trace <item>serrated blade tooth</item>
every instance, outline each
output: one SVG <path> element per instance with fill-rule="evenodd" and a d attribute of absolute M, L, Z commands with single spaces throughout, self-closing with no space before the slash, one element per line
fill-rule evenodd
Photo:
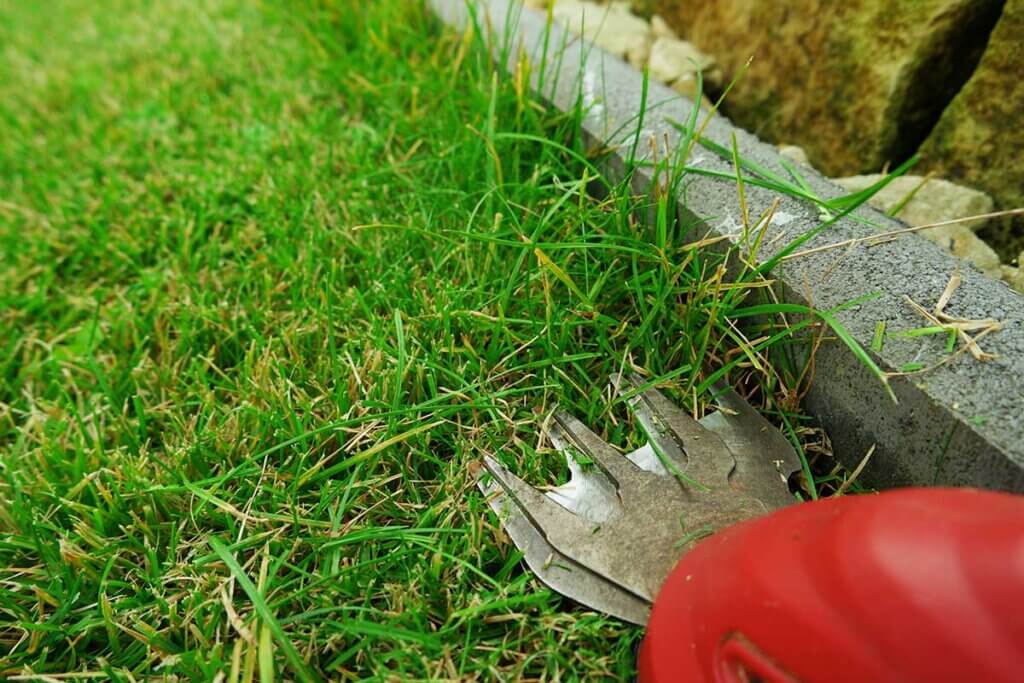
<path fill-rule="evenodd" d="M 569 436 L 559 422 L 555 422 L 549 427 L 548 435 L 553 445 L 565 458 L 571 473 L 569 482 L 546 492 L 547 496 L 567 509 L 595 523 L 602 523 L 621 512 L 621 502 L 617 493 L 615 483 L 599 469 L 591 464 L 580 463 L 579 458 L 588 456 L 575 448 Z"/>
<path fill-rule="evenodd" d="M 729 480 L 735 486 L 741 486 L 771 507 L 779 507 L 793 503 L 794 499 L 788 488 L 788 477 L 801 468 L 800 460 L 791 442 L 760 413 L 729 386 L 722 382 L 713 386 L 715 400 L 721 409 L 702 418 L 701 423 L 721 437 L 736 458 L 736 467 Z"/>
<path fill-rule="evenodd" d="M 685 472 L 688 465 L 686 454 L 673 439 L 665 437 L 665 429 L 663 425 L 658 424 L 657 418 L 638 389 L 643 383 L 643 379 L 634 375 L 618 374 L 611 383 L 616 395 L 624 399 L 648 440 L 647 444 L 628 456 L 632 462 L 634 457 L 648 466 L 643 468 L 658 474 L 666 475 L 671 474 L 662 459 L 667 458 L 675 469 Z M 652 458 L 657 462 L 657 466 L 651 462 Z"/>
<path fill-rule="evenodd" d="M 485 469 L 481 468 L 476 483 L 512 541 L 523 554 L 524 560 L 540 581 L 553 590 L 583 605 L 638 625 L 645 625 L 650 615 L 650 603 L 622 589 L 612 582 L 592 572 L 558 552 L 505 492 L 496 479 Z"/>
<path fill-rule="evenodd" d="M 639 391 L 644 382 L 643 377 L 632 375 L 627 378 L 620 377 L 612 383 L 617 393 L 624 397 L 649 441 L 656 451 L 678 469 L 685 479 L 702 487 L 713 486 L 725 482 L 735 466 L 735 459 L 721 438 L 666 398 L 662 393 L 653 388 Z"/>
<path fill-rule="evenodd" d="M 577 418 L 564 411 L 557 411 L 554 416 L 556 425 L 560 428 L 564 439 L 574 448 L 591 461 L 611 480 L 621 494 L 620 483 L 629 480 L 638 473 L 637 467 L 605 442 Z"/>
<path fill-rule="evenodd" d="M 571 537 L 586 537 L 593 529 L 593 524 L 579 517 L 512 473 L 490 456 L 484 454 L 483 459 L 485 468 L 498 483 L 504 491 L 516 504 L 522 513 L 528 517 L 533 525 L 539 529 L 548 529 L 557 530 Z"/>

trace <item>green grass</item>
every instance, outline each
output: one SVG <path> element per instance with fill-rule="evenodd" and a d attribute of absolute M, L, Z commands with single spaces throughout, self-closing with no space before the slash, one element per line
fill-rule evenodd
<path fill-rule="evenodd" d="M 584 191 L 598 179 L 579 134 L 579 112 L 564 116 L 533 101 L 518 78 L 494 70 L 478 41 L 443 30 L 414 0 L 258 3 L 237 0 L 22 3 L 0 2 L 0 507 L 0 670 L 6 675 L 80 673 L 123 680 L 175 674 L 198 679 L 345 678 L 627 678 L 641 631 L 569 604 L 531 578 L 472 485 L 468 467 L 483 452 L 495 454 L 533 482 L 555 482 L 567 469 L 541 440 L 537 425 L 556 404 L 569 408 L 619 446 L 636 440 L 635 428 L 607 390 L 607 377 L 624 366 L 646 372 L 683 404 L 692 405 L 715 378 L 726 374 L 800 438 L 811 434 L 795 409 L 810 378 L 804 366 L 767 358 L 796 334 L 818 333 L 815 316 L 788 329 L 777 326 L 778 314 L 805 319 L 761 296 L 766 272 L 748 267 L 732 285 L 720 253 L 691 246 L 666 197 L 633 197 L 616 184 L 598 202 Z M 633 218 L 653 205 L 658 220 L 649 228 Z"/>

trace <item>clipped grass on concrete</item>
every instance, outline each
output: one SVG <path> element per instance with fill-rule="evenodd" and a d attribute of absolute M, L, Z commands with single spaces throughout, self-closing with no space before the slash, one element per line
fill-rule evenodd
<path fill-rule="evenodd" d="M 566 469 L 541 438 L 539 425 L 556 404 L 570 409 L 621 446 L 637 434 L 607 390 L 607 377 L 625 366 L 646 371 L 679 401 L 700 410 L 697 387 L 721 367 L 800 430 L 792 410 L 809 375 L 767 362 L 764 341 L 785 342 L 773 327 L 751 342 L 734 321 L 775 312 L 770 306 L 744 309 L 743 290 L 726 283 L 721 257 L 686 244 L 664 198 L 633 198 L 612 186 L 598 202 L 585 193 L 595 177 L 575 119 L 531 101 L 523 81 L 493 68 L 479 42 L 442 30 L 417 1 L 252 3 L 231 0 L 92 3 L 66 0 L 44 8 L 26 2 L 0 5 L 0 564 L 0 668 L 5 676 L 71 673 L 127 680 L 147 676 L 415 679 L 629 677 L 640 631 L 570 605 L 531 579 L 473 487 L 468 467 L 482 451 L 495 454 L 535 483 L 554 483 Z M 662 221 L 648 229 L 631 217 L 660 200 Z"/>

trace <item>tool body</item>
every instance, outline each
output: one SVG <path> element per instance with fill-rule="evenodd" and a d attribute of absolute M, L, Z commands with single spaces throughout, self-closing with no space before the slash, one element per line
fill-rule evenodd
<path fill-rule="evenodd" d="M 699 544 L 683 557 L 660 590 L 639 658 L 640 682 L 683 681 L 790 683 L 795 681 L 864 682 L 1019 682 L 1024 668 L 1024 497 L 971 489 L 917 488 L 895 490 L 877 495 L 846 496 L 802 504 L 728 528 Z"/>
<path fill-rule="evenodd" d="M 797 505 L 787 481 L 800 463 L 788 440 L 728 386 L 714 387 L 718 411 L 696 421 L 636 375 L 613 380 L 614 390 L 628 403 L 649 444 L 623 456 L 572 416 L 557 412 L 547 435 L 569 464 L 570 482 L 544 493 L 530 486 L 488 456 L 477 482 L 529 567 L 548 586 L 582 604 L 648 628 L 639 659 L 640 682 L 791 683 L 801 681 L 1011 680 L 1024 669 L 1024 497 L 965 489 L 907 489 L 878 495 L 848 496 Z"/>

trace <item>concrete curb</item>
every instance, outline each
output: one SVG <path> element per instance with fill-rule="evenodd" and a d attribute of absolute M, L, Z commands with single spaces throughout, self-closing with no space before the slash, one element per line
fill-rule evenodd
<path fill-rule="evenodd" d="M 962 283 L 945 311 L 967 319 L 993 318 L 1006 322 L 1002 330 L 985 338 L 983 348 L 999 357 L 983 363 L 965 354 L 927 373 L 893 378 L 892 385 L 900 404 L 894 405 L 880 384 L 840 342 L 825 342 L 816 355 L 814 386 L 805 403 L 829 433 L 836 453 L 849 467 L 857 464 L 872 445 L 876 450 L 861 479 L 876 486 L 919 484 L 971 485 L 1024 492 L 1024 299 L 1000 282 L 990 280 L 966 264 L 961 264 Z M 905 235 L 885 244 L 827 251 L 788 261 L 775 272 L 787 300 L 825 310 L 865 294 L 881 293 L 869 303 L 844 310 L 836 317 L 865 348 L 869 348 L 877 323 L 884 320 L 888 331 L 906 330 L 927 324 L 906 302 L 907 296 L 927 308 L 934 305 L 959 261 L 917 235 Z M 563 110 L 572 108 L 581 93 L 590 109 L 583 130 L 592 140 L 617 147 L 618 170 L 622 170 L 642 98 L 642 75 L 632 67 L 556 27 L 550 27 L 549 46 L 558 46 L 560 59 L 549 59 L 543 98 Z M 523 47 L 539 72 L 546 17 L 511 0 L 477 0 L 472 5 L 493 35 L 511 38 L 513 60 Z M 701 176 L 689 182 L 682 214 L 702 223 L 711 233 L 735 238 L 740 221 L 735 183 Z M 745 189 L 750 215 L 759 216 L 776 198 L 780 201 L 763 250 L 764 257 L 820 223 L 815 206 L 750 185 Z M 668 121 L 686 121 L 693 104 L 659 83 L 650 83 L 643 137 L 678 143 L 680 134 Z M 910 362 L 932 363 L 944 357 L 944 340 L 933 337 L 888 340 L 875 360 L 883 370 L 894 371 Z M 741 154 L 784 175 L 776 150 L 719 116 L 710 123 L 704 135 L 728 147 L 735 133 Z M 804 246 L 815 247 L 874 234 L 873 228 L 845 218 Z M 442 20 L 461 29 L 468 20 L 467 0 L 431 0 L 430 4 Z M 689 160 L 706 168 L 732 172 L 732 165 L 699 147 Z M 842 191 L 809 168 L 804 176 L 819 196 L 841 196 Z M 889 230 L 903 225 L 873 210 L 864 208 L 858 214 Z M 654 181 L 647 171 L 637 181 L 648 186 Z"/>

